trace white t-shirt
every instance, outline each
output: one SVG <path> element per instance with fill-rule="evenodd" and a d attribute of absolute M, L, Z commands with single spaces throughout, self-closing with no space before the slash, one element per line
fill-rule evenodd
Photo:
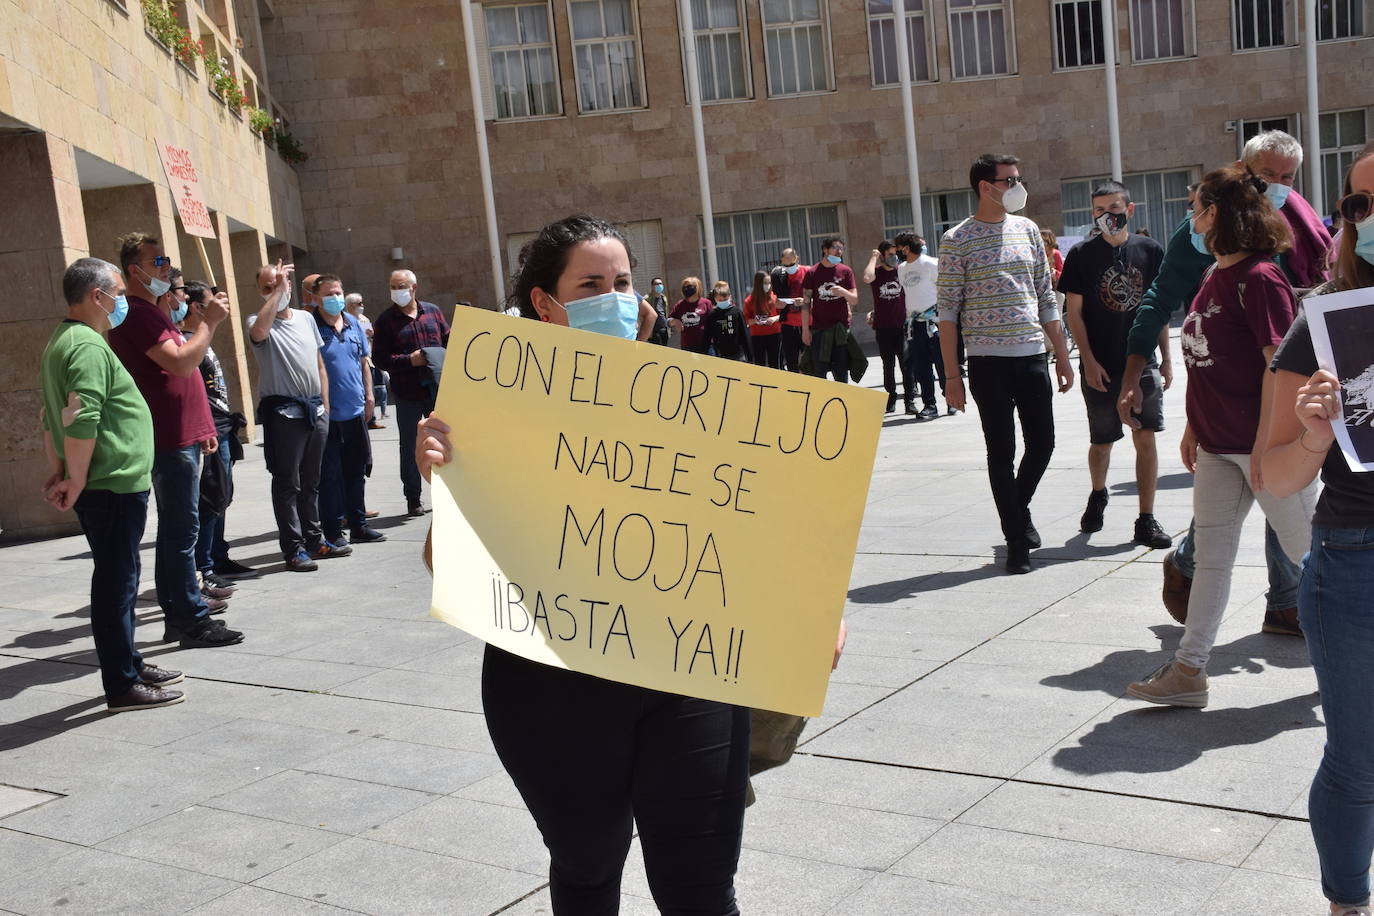
<path fill-rule="evenodd" d="M 897 265 L 898 278 L 905 291 L 909 311 L 914 315 L 919 315 L 936 306 L 938 297 L 936 284 L 938 272 L 938 262 L 935 258 L 923 253 L 914 261 L 902 261 Z"/>

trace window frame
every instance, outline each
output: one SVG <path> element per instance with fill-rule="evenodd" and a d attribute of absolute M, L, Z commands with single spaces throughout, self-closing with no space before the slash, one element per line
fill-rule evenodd
<path fill-rule="evenodd" d="M 1340 197 L 1348 164 L 1342 165 L 1342 159 L 1348 157 L 1351 162 L 1370 138 L 1371 128 L 1370 108 L 1358 107 L 1319 112 L 1317 146 L 1322 172 L 1322 187 L 1308 197 L 1309 201 L 1319 214 L 1330 213 Z M 1341 115 L 1360 113 L 1363 123 L 1362 138 L 1352 143 L 1341 143 L 1340 131 Z M 1336 119 L 1337 146 L 1327 147 L 1322 138 L 1322 121 L 1329 117 Z M 1334 168 L 1328 168 L 1328 157 L 1334 157 Z M 1328 188 L 1334 189 L 1334 193 L 1327 199 Z"/>
<path fill-rule="evenodd" d="M 493 109 L 490 113 L 490 120 L 502 123 L 556 119 L 566 116 L 564 93 L 553 3 L 548 0 L 510 0 L 510 2 L 481 3 L 481 33 L 478 50 L 482 55 L 481 65 L 484 69 L 485 83 L 484 94 L 488 93 Z M 545 44 L 500 46 L 495 49 L 491 46 L 487 29 L 487 18 L 493 9 L 509 7 L 514 8 L 540 5 L 545 8 L 549 32 L 548 46 L 551 50 L 553 81 L 557 111 L 547 114 L 535 114 L 500 117 L 497 111 L 499 106 L 492 64 L 493 50 L 507 51 L 531 47 L 542 48 Z"/>
<path fill-rule="evenodd" d="M 1105 54 L 1106 40 L 1103 4 L 1115 0 L 1050 0 L 1052 40 L 1052 72 L 1071 72 L 1105 67 Z M 1070 64 L 1063 63 L 1064 47 L 1061 42 L 1063 37 L 1059 16 L 1061 9 L 1067 7 L 1075 8 L 1075 18 L 1082 8 L 1097 9 L 1097 23 L 1101 28 L 1101 44 L 1096 49 L 1101 60 L 1088 63 Z M 1083 50 L 1079 45 L 1078 52 Z"/>
<path fill-rule="evenodd" d="M 820 241 L 829 236 L 845 237 L 846 214 L 842 201 L 824 203 L 714 214 L 717 264 L 737 261 L 735 254 L 743 241 L 736 241 L 737 219 L 749 220 L 749 260 L 754 266 L 740 272 L 740 277 L 729 276 L 727 269 L 721 268 L 721 276 L 713 279 L 729 282 L 740 303 L 751 287 L 754 270 L 767 270 L 779 263 L 778 259 L 760 257 L 759 246 L 774 246 L 779 252 L 786 246 L 797 250 L 800 263 L 807 266 L 817 263 L 820 258 Z M 788 224 L 788 235 L 784 237 L 755 235 L 754 219 L 782 213 Z M 836 229 L 814 230 L 812 210 L 833 210 Z M 707 264 L 703 220 L 698 213 L 699 248 L 703 264 Z M 793 235 L 794 216 L 804 221 L 806 232 L 801 239 Z"/>
<path fill-rule="evenodd" d="M 1147 226 L 1158 243 L 1167 247 L 1168 241 L 1178 223 L 1187 212 L 1187 197 L 1186 186 L 1198 180 L 1199 170 L 1198 166 L 1181 166 L 1170 168 L 1127 173 L 1123 175 L 1123 183 L 1129 187 L 1132 179 L 1147 181 L 1153 176 L 1159 176 L 1160 198 L 1153 203 L 1146 195 L 1131 194 L 1138 211 L 1143 207 L 1149 208 L 1157 204 L 1159 209 L 1158 216 L 1167 223 L 1163 226 Z M 1112 177 L 1099 175 L 1082 178 L 1066 178 L 1060 180 L 1060 237 L 1073 236 L 1092 228 L 1091 196 L 1088 197 L 1088 208 L 1076 207 L 1070 209 L 1065 206 L 1065 193 L 1070 185 L 1085 185 L 1089 196 L 1093 187 Z M 1178 196 L 1168 197 L 1167 176 L 1185 175 L 1182 192 Z M 1087 214 L 1087 222 L 1070 224 L 1068 216 L 1071 212 Z M 1171 205 L 1179 219 L 1170 221 L 1169 210 Z"/>
<path fill-rule="evenodd" d="M 947 47 L 949 58 L 951 81 L 960 82 L 976 80 L 1000 79 L 1019 75 L 1016 41 L 1016 28 L 1014 4 L 1015 0 L 974 0 L 975 4 L 979 3 L 983 6 L 955 9 L 948 0 L 944 0 L 946 14 L 945 21 L 947 32 Z M 1006 72 L 960 76 L 956 72 L 954 50 L 954 19 L 956 15 L 967 15 L 999 7 L 1003 13 L 1003 31 L 1007 68 Z"/>
<path fill-rule="evenodd" d="M 1195 59 L 1198 55 L 1197 46 L 1196 0 L 1177 0 L 1183 8 L 1186 19 L 1183 31 L 1184 53 L 1178 55 L 1143 58 L 1139 56 L 1140 45 L 1136 11 L 1142 0 L 1128 0 L 1127 7 L 1131 37 L 1131 57 L 1133 65 L 1148 65 L 1183 60 Z M 1162 0 L 1153 0 L 1157 3 Z"/>
<path fill-rule="evenodd" d="M 918 0 L 923 8 L 914 14 L 909 8 L 905 14 L 908 21 L 908 37 L 910 45 L 910 21 L 920 18 L 926 21 L 926 57 L 929 67 L 929 76 L 924 79 L 917 78 L 913 67 L 911 85 L 926 85 L 940 82 L 937 33 L 938 17 L 933 11 L 934 0 Z M 867 0 L 865 0 L 866 26 L 869 47 L 870 79 L 874 89 L 900 88 L 900 78 L 884 83 L 877 82 L 876 65 L 877 58 L 873 41 L 873 22 L 894 22 L 894 47 L 895 43 L 895 1 L 891 12 L 874 14 L 869 9 Z M 909 46 L 909 53 L 915 49 Z"/>
<path fill-rule="evenodd" d="M 1246 3 L 1256 6 L 1262 2 L 1270 2 L 1270 0 L 1228 0 L 1232 49 L 1233 54 L 1259 53 L 1296 47 L 1298 43 L 1298 26 L 1296 10 L 1297 4 L 1296 0 L 1272 0 L 1282 4 L 1283 16 L 1282 21 L 1285 31 L 1284 42 L 1280 44 L 1257 45 L 1253 47 L 1240 47 L 1239 19 L 1237 15 L 1239 4 Z"/>
<path fill-rule="evenodd" d="M 766 98 L 771 99 L 797 98 L 837 92 L 837 83 L 834 64 L 833 41 L 828 0 L 816 0 L 820 18 L 816 20 L 792 20 L 786 25 L 769 25 L 764 5 L 769 0 L 758 0 L 763 42 L 763 49 L 765 68 Z M 769 52 L 769 38 L 771 33 L 785 30 L 794 34 L 799 27 L 799 23 L 806 23 L 805 28 L 811 28 L 813 22 L 820 23 L 826 83 L 826 88 L 774 93 L 773 88 L 773 67 Z M 799 0 L 786 0 L 794 6 Z"/>
<path fill-rule="evenodd" d="M 947 231 L 972 216 L 977 207 L 977 197 L 969 187 L 921 193 L 922 235 L 926 242 L 925 253 L 938 258 L 941 237 Z M 914 224 L 890 220 L 890 206 L 903 203 L 910 206 L 910 196 L 882 197 L 884 238 L 890 239 L 900 232 L 914 232 Z M 945 199 L 942 207 L 948 218 L 937 219 L 937 199 Z"/>
<path fill-rule="evenodd" d="M 720 28 L 697 29 L 694 22 L 689 23 L 692 33 L 683 40 L 682 57 L 684 96 L 689 105 L 690 99 L 686 61 L 686 40 L 695 40 L 701 36 L 713 37 L 738 33 L 740 37 L 740 58 L 742 66 L 745 95 L 711 99 L 706 98 L 703 90 L 701 97 L 701 105 L 716 105 L 755 100 L 756 96 L 752 68 L 752 58 L 746 0 L 735 0 L 740 25 L 734 27 Z M 698 72 L 700 78 L 702 57 L 698 47 Z M 673 12 L 676 14 L 676 3 Z M 689 3 L 689 16 L 691 12 Z"/>
<path fill-rule="evenodd" d="M 597 2 L 602 8 L 603 23 L 605 0 L 564 0 L 571 54 L 578 116 L 596 116 L 622 114 L 645 110 L 650 108 L 643 49 L 642 31 L 637 0 L 625 0 L 630 14 L 632 30 L 631 36 L 623 36 L 582 39 L 575 38 L 572 5 L 576 2 Z M 641 98 L 638 105 L 584 110 L 581 75 L 577 56 L 579 47 L 589 45 L 608 45 L 614 43 L 622 43 L 628 39 L 634 43 L 636 57 L 636 73 Z"/>
<path fill-rule="evenodd" d="M 1361 33 L 1347 36 L 1335 36 L 1327 38 L 1321 37 L 1320 25 L 1323 20 L 1321 5 L 1321 0 L 1318 0 L 1318 8 L 1317 12 L 1319 28 L 1317 38 L 1318 43 L 1333 43 L 1362 40 L 1374 37 L 1374 3 L 1369 0 L 1346 0 L 1350 5 L 1362 7 L 1363 29 Z M 1333 11 L 1332 18 L 1333 25 L 1335 20 Z"/>

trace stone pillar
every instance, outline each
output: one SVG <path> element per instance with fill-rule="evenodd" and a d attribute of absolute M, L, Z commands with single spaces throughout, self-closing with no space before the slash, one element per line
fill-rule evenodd
<path fill-rule="evenodd" d="M 38 369 L 41 353 L 56 324 L 67 314 L 60 281 L 68 263 L 88 254 L 88 242 L 73 152 L 69 145 L 43 132 L 0 134 L 0 200 L 5 201 L 5 218 L 0 221 L 0 287 L 7 291 L 0 299 L 0 428 L 0 541 L 74 533 L 80 529 L 73 513 L 54 510 L 42 500 L 40 490 L 46 470 L 39 419 L 41 395 Z"/>
<path fill-rule="evenodd" d="M 216 270 L 217 286 L 229 292 L 229 316 L 217 331 L 213 344 L 223 370 L 232 408 L 242 413 L 247 420 L 247 438 L 252 442 L 255 426 L 255 406 L 247 363 L 247 338 L 242 307 L 243 279 L 236 260 L 227 216 L 219 212 L 212 213 L 216 228 L 216 240 L 204 240 L 207 252 Z"/>
<path fill-rule="evenodd" d="M 242 399 L 240 408 L 249 421 L 247 432 L 250 442 L 255 434 L 255 415 L 256 399 L 254 395 L 257 377 L 257 359 L 246 356 L 249 345 L 245 324 L 246 317 L 257 311 L 262 302 L 256 286 L 257 270 L 269 262 L 266 239 L 260 230 L 249 230 L 232 233 L 221 232 L 220 237 L 228 239 L 229 261 L 232 265 L 235 282 L 232 287 L 228 286 L 234 310 L 227 321 L 236 323 L 240 380 L 238 393 Z M 236 392 L 231 391 L 231 400 Z"/>
<path fill-rule="evenodd" d="M 167 252 L 176 264 L 177 239 L 174 235 L 167 239 L 159 212 L 159 201 L 156 188 L 151 182 L 131 185 L 85 190 L 81 192 L 85 213 L 85 224 L 91 255 L 119 264 L 119 237 L 134 231 L 144 231 L 160 237 Z"/>

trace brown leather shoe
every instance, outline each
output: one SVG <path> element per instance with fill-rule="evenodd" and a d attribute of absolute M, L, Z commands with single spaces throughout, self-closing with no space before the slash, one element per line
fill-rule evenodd
<path fill-rule="evenodd" d="M 1165 555 L 1163 563 L 1163 578 L 1162 599 L 1166 609 L 1173 619 L 1181 625 L 1186 625 L 1189 599 L 1193 579 L 1183 574 L 1174 561 L 1174 550 Z"/>
<path fill-rule="evenodd" d="M 156 687 L 165 688 L 184 681 L 184 674 L 177 670 L 161 668 L 146 661 L 139 674 L 140 680 L 145 684 Z"/>
<path fill-rule="evenodd" d="M 180 691 L 164 689 L 136 681 L 126 693 L 121 696 L 107 699 L 107 711 L 114 713 L 161 708 L 183 702 L 184 696 Z"/>
<path fill-rule="evenodd" d="M 1261 631 L 1265 633 L 1298 637 L 1302 637 L 1303 633 L 1298 618 L 1297 607 L 1291 607 L 1286 609 L 1276 610 L 1267 609 Z"/>

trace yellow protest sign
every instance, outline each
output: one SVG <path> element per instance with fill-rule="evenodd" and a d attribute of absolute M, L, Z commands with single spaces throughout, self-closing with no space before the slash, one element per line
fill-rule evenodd
<path fill-rule="evenodd" d="M 616 681 L 747 706 L 811 716 L 821 713 L 881 425 L 884 395 L 867 389 L 473 309 L 456 311 L 436 413 L 453 427 L 454 460 L 433 476 L 433 615 L 519 656 Z"/>

